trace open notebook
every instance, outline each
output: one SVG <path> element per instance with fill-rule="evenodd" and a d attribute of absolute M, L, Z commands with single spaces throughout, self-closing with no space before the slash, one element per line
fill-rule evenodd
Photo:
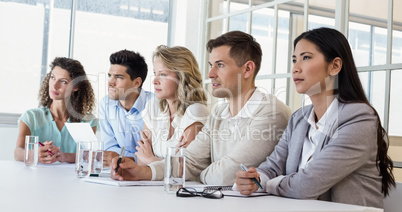
<path fill-rule="evenodd" d="M 199 184 L 197 185 L 186 185 L 187 188 L 193 188 L 197 191 L 202 192 L 200 191 L 212 190 L 216 190 L 220 189 L 225 196 L 244 197 L 249 197 L 266 196 L 269 194 L 265 192 L 255 192 L 249 195 L 243 195 L 238 191 L 233 190 L 233 186 L 219 186 L 207 185 Z"/>
<path fill-rule="evenodd" d="M 88 182 L 101 184 L 117 186 L 160 186 L 164 185 L 164 182 L 162 181 L 120 181 L 114 180 L 109 177 L 87 177 L 82 179 L 84 180 L 82 181 Z"/>

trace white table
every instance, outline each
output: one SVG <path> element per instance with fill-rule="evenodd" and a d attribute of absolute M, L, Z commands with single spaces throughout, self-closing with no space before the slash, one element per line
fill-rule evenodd
<path fill-rule="evenodd" d="M 46 212 L 57 211 L 63 212 L 67 211 L 71 212 L 88 211 L 110 212 L 114 211 L 123 212 L 173 211 L 179 212 L 210 211 L 307 211 L 311 212 L 318 211 L 345 211 L 349 212 L 356 211 L 379 212 L 383 209 L 372 208 L 314 200 L 298 200 L 272 196 L 245 198 L 227 196 L 222 199 L 210 199 L 199 197 L 183 198 L 177 197 L 173 194 L 169 194 L 164 191 L 163 186 L 148 186 L 118 187 L 84 182 L 75 176 L 73 164 L 65 164 L 49 166 L 39 165 L 34 168 L 25 167 L 24 162 L 8 161 L 0 161 L 1 176 L 0 181 L 0 212 L 7 212 L 22 212 L 42 211 Z"/>

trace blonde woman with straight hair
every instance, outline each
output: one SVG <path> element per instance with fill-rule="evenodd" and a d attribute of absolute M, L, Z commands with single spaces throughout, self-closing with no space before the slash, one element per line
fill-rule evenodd
<path fill-rule="evenodd" d="M 166 152 L 166 148 L 170 146 L 187 147 L 194 139 L 205 123 L 209 115 L 209 111 L 206 105 L 207 97 L 202 85 L 202 77 L 198 67 L 198 63 L 191 51 L 184 47 L 176 46 L 177 47 L 158 46 L 153 55 L 154 78 L 153 82 L 155 89 L 156 100 L 148 102 L 142 114 L 144 122 L 144 127 L 141 133 L 141 139 L 138 143 L 136 155 L 138 164 L 141 165 L 149 164 L 163 159 Z"/>

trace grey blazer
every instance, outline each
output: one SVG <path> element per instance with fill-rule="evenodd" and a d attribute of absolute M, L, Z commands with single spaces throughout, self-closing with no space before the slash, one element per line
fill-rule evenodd
<path fill-rule="evenodd" d="M 301 199 L 315 199 L 381 208 L 383 207 L 383 196 L 381 192 L 382 184 L 380 173 L 376 165 L 377 145 L 376 137 L 377 129 L 377 120 L 373 110 L 368 105 L 361 103 L 352 103 L 348 104 L 338 103 L 338 116 L 329 118 L 326 123 L 328 130 L 323 133 L 313 155 L 313 159 L 305 169 L 298 170 L 302 154 L 303 143 L 310 126 L 307 120 L 313 108 L 312 105 L 302 107 L 293 114 L 283 135 L 271 155 L 258 168 L 258 172 L 265 174 L 270 179 L 276 178 L 276 183 L 268 192 L 275 195 Z"/>

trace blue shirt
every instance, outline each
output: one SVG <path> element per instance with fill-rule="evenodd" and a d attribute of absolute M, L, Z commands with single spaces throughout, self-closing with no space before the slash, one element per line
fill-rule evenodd
<path fill-rule="evenodd" d="M 61 151 L 65 153 L 76 153 L 76 143 L 71 136 L 64 124 L 63 129 L 59 130 L 50 112 L 49 108 L 45 107 L 45 108 L 42 107 L 29 110 L 22 114 L 19 120 L 18 125 L 22 120 L 29 128 L 32 136 L 38 136 L 39 142 L 53 141 L 53 145 L 60 147 Z M 87 122 L 93 127 L 97 127 L 98 125 L 97 119 L 92 116 L 88 121 L 80 121 L 83 122 Z M 70 118 L 66 121 L 70 124 Z"/>
<path fill-rule="evenodd" d="M 101 132 L 101 138 L 105 145 L 105 151 L 113 151 L 119 154 L 121 153 L 121 148 L 125 145 L 125 151 L 124 156 L 129 157 L 134 157 L 134 153 L 136 152 L 137 141 L 141 139 L 140 132 L 143 128 L 144 123 L 141 114 L 144 109 L 147 102 L 154 97 L 153 93 L 141 89 L 140 94 L 132 107 L 129 111 L 122 107 L 118 100 L 112 100 L 107 96 L 103 98 L 99 106 L 99 117 Z"/>

